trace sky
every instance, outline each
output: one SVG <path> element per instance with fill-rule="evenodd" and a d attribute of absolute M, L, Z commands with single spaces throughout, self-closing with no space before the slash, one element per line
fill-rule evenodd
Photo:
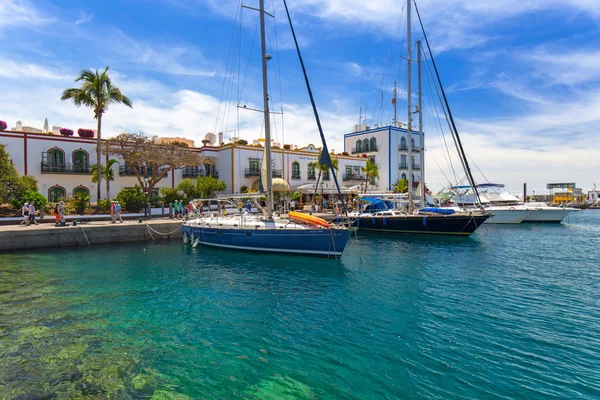
<path fill-rule="evenodd" d="M 182 136 L 200 142 L 207 132 L 225 132 L 225 137 L 235 136 L 251 141 L 263 135 L 261 113 L 239 109 L 237 105 L 261 109 L 262 103 L 257 11 L 241 8 L 239 0 L 106 0 L 99 2 L 55 0 L 0 0 L 0 118 L 13 128 L 18 119 L 25 125 L 42 128 L 45 117 L 54 125 L 75 129 L 96 126 L 91 111 L 60 100 L 62 90 L 77 86 L 74 80 L 81 70 L 109 67 L 113 83 L 133 100 L 134 108 L 113 105 L 103 117 L 103 138 L 127 132 L 143 132 L 151 136 Z M 600 179 L 600 8 L 597 0 L 417 0 L 419 9 L 461 138 L 478 182 L 503 183 L 519 194 L 524 183 L 541 194 L 547 182 L 573 182 L 587 190 Z M 343 136 L 358 123 L 361 110 L 369 126 L 390 124 L 393 114 L 391 93 L 395 80 L 399 85 L 398 119 L 406 123 L 406 25 L 405 2 L 386 0 L 289 0 L 289 6 L 329 146 L 337 152 L 343 151 Z M 273 114 L 273 134 L 277 140 L 300 145 L 319 144 L 319 136 L 281 0 L 265 0 L 266 7 L 276 18 L 267 17 L 267 36 L 270 55 L 269 70 L 271 109 L 284 115 Z M 439 120 L 440 106 L 430 77 L 423 84 L 426 149 L 426 181 L 434 191 L 464 176 L 460 171 L 455 179 L 450 168 L 460 169 L 451 143 L 445 120 Z M 413 14 L 412 42 L 424 38 Z M 244 5 L 256 7 L 259 0 L 244 0 Z M 424 75 L 429 76 L 430 62 L 425 64 Z"/>

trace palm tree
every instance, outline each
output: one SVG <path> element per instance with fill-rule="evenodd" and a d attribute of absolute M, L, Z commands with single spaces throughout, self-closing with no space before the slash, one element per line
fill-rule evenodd
<path fill-rule="evenodd" d="M 407 193 L 408 191 L 408 182 L 406 178 L 403 178 L 399 180 L 398 181 L 394 187 L 394 191 L 398 193 Z"/>
<path fill-rule="evenodd" d="M 364 193 L 366 193 L 369 182 L 373 179 L 377 179 L 379 178 L 379 174 L 378 165 L 372 160 L 368 160 L 365 166 L 361 168 L 361 171 L 366 174 L 367 180 L 364 191 Z"/>
<path fill-rule="evenodd" d="M 114 180 L 115 174 L 114 176 L 114 171 L 112 167 L 116 164 L 118 164 L 118 161 L 114 159 L 110 159 L 105 166 L 100 166 L 100 178 L 106 180 L 106 188 L 107 198 L 110 199 L 110 182 Z M 91 181 L 94 183 L 98 183 L 99 180 L 98 175 L 98 166 L 96 165 L 91 166 L 92 177 Z"/>
<path fill-rule="evenodd" d="M 328 171 L 330 167 L 328 165 L 320 163 L 321 155 L 320 153 L 318 160 L 310 163 L 313 167 L 314 169 L 319 171 L 318 174 L 316 182 L 315 189 L 313 196 L 313 200 L 316 197 L 318 189 L 319 182 L 321 179 L 323 172 L 327 172 Z M 338 166 L 338 160 L 337 158 L 333 158 L 331 159 L 333 167 L 337 172 Z"/>
<path fill-rule="evenodd" d="M 118 104 L 120 103 L 132 108 L 132 103 L 130 99 L 121 93 L 120 89 L 113 85 L 108 74 L 109 67 L 107 66 L 103 72 L 88 70 L 83 70 L 75 82 L 82 82 L 81 88 L 72 88 L 64 90 L 60 100 L 72 100 L 77 107 L 84 106 L 94 109 L 94 118 L 97 119 L 97 148 L 96 148 L 98 168 L 102 169 L 101 158 L 101 125 L 102 115 L 107 111 L 109 104 Z M 101 185 L 102 173 L 98 177 L 97 201 L 101 200 Z"/>

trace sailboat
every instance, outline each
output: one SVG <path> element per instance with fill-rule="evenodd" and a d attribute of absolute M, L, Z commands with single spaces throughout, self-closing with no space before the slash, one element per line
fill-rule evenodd
<path fill-rule="evenodd" d="M 421 63 L 422 53 L 421 41 L 416 41 L 418 72 L 418 106 L 413 111 L 412 102 L 412 54 L 413 43 L 411 37 L 412 0 L 406 0 L 407 26 L 407 100 L 408 105 L 407 132 L 408 153 L 412 155 L 412 136 L 413 128 L 412 119 L 415 112 L 419 113 L 419 125 L 421 172 L 421 181 L 419 186 L 420 208 L 414 210 L 414 203 L 412 165 L 408 162 L 408 205 L 407 210 L 396 210 L 393 203 L 383 198 L 373 197 L 360 199 L 368 204 L 369 212 L 360 214 L 356 217 L 355 226 L 361 231 L 373 231 L 381 233 L 415 234 L 422 235 L 439 235 L 468 236 L 475 232 L 492 214 L 481 209 L 475 209 L 467 212 L 428 207 L 426 207 L 426 199 L 424 173 L 423 119 Z M 445 94 L 438 74 L 438 79 L 444 99 L 461 159 L 469 182 L 474 182 Z M 437 69 L 424 30 L 423 32 L 436 73 Z M 394 110 L 396 106 L 396 88 L 394 88 Z M 394 114 L 394 126 L 397 119 Z"/>
<path fill-rule="evenodd" d="M 265 15 L 264 0 L 259 0 L 259 9 L 253 9 L 260 13 L 261 54 L 264 111 L 265 144 L 261 172 L 261 178 L 267 199 L 264 215 L 254 215 L 245 210 L 238 215 L 224 216 L 217 212 L 201 216 L 185 222 L 182 227 L 184 241 L 189 241 L 194 246 L 202 245 L 227 249 L 267 253 L 275 253 L 336 258 L 342 256 L 350 235 L 349 227 L 342 225 L 334 225 L 315 217 L 307 218 L 303 214 L 290 212 L 288 218 L 274 215 L 273 184 L 271 158 L 271 133 L 268 90 L 267 61 L 271 58 L 266 52 Z M 289 14 L 287 11 L 290 25 L 304 73 L 307 86 L 323 142 L 323 157 L 321 161 L 333 169 L 308 80 Z M 255 205 L 262 210 L 261 206 Z"/>

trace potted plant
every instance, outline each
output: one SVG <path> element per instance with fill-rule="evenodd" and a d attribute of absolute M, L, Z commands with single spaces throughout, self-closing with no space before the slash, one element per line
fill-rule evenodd
<path fill-rule="evenodd" d="M 83 138 L 93 138 L 95 134 L 93 130 L 80 128 L 79 130 L 78 128 L 78 135 Z"/>
<path fill-rule="evenodd" d="M 72 136 L 73 136 L 74 132 L 73 130 L 66 128 L 60 128 L 60 130 L 59 131 L 62 136 L 67 136 L 65 137 Z"/>

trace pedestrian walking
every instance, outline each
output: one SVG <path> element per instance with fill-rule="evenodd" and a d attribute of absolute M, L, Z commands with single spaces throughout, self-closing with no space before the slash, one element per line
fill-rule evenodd
<path fill-rule="evenodd" d="M 314 201 L 311 201 L 309 209 L 310 216 L 311 215 L 315 212 L 315 205 Z"/>
<path fill-rule="evenodd" d="M 36 225 L 38 225 L 38 223 L 35 218 L 36 214 L 36 210 L 34 206 L 35 202 L 33 200 L 29 205 L 29 221 L 30 225 L 32 223 Z"/>
<path fill-rule="evenodd" d="M 23 206 L 21 212 L 22 210 L 23 221 L 20 223 L 26 225 L 24 226 L 29 226 L 29 220 L 30 222 L 29 215 L 29 203 L 27 202 L 25 202 Z"/>
<path fill-rule="evenodd" d="M 296 208 L 295 201 L 292 199 L 289 204 L 290 204 L 290 209 L 291 211 L 295 211 Z"/>
<path fill-rule="evenodd" d="M 253 213 L 252 212 L 252 205 L 250 200 L 248 199 L 246 203 L 246 208 L 249 214 Z"/>
<path fill-rule="evenodd" d="M 114 201 L 111 201 L 110 213 L 111 223 L 114 224 L 116 223 L 116 201 L 112 200 Z"/>
<path fill-rule="evenodd" d="M 115 207 L 115 223 L 117 219 L 118 220 L 122 223 L 124 222 L 121 216 L 121 206 L 119 202 L 117 201 L 116 200 Z"/>
<path fill-rule="evenodd" d="M 59 204 L 57 202 L 52 210 L 52 214 L 55 218 L 55 222 L 57 225 L 60 221 L 60 217 L 58 209 Z"/>

